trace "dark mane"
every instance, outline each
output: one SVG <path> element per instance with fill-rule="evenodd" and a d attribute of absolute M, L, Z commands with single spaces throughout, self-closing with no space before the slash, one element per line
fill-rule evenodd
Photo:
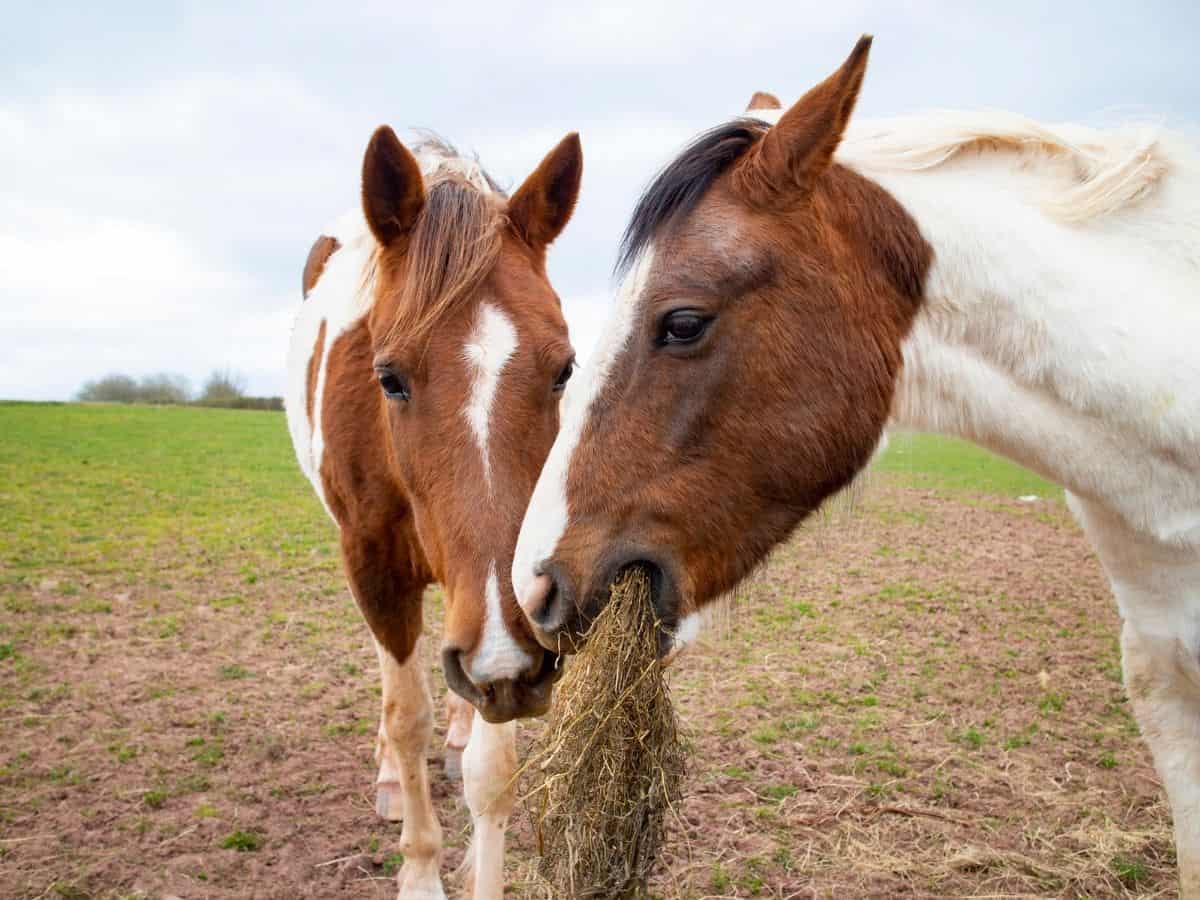
<path fill-rule="evenodd" d="M 769 125 L 755 118 L 737 118 L 705 132 L 692 141 L 674 160 L 661 170 L 641 196 L 621 240 L 615 272 L 622 276 L 642 251 L 661 229 L 693 210 L 717 178 L 767 131 Z"/>

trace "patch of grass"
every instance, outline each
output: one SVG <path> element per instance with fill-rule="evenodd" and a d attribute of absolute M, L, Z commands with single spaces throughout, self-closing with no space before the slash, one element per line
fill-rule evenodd
<path fill-rule="evenodd" d="M 889 798 L 894 794 L 894 790 L 893 786 L 889 784 L 872 783 L 867 786 L 867 795 L 874 800 L 881 800 Z"/>
<path fill-rule="evenodd" d="M 1098 763 L 1101 768 L 1108 769 L 1113 769 L 1117 767 L 1118 762 L 1115 756 L 1110 752 L 1105 752 L 1099 758 Z"/>
<path fill-rule="evenodd" d="M 957 740 L 964 745 L 976 750 L 980 749 L 984 744 L 986 739 L 984 735 L 973 726 L 972 726 L 957 734 Z"/>
<path fill-rule="evenodd" d="M 204 775 L 196 773 L 197 774 L 190 774 L 179 779 L 175 784 L 175 793 L 180 794 L 203 793 L 211 789 L 211 783 L 209 778 Z"/>
<path fill-rule="evenodd" d="M 220 846 L 225 849 L 232 849 L 239 852 L 251 852 L 258 851 L 263 846 L 264 840 L 263 836 L 256 832 L 238 830 L 225 837 L 221 842 Z"/>
<path fill-rule="evenodd" d="M 395 852 L 384 859 L 382 866 L 383 873 L 390 877 L 395 875 L 402 868 L 404 861 L 403 853 Z"/>
<path fill-rule="evenodd" d="M 238 664 L 222 665 L 219 670 L 219 674 L 222 679 L 231 680 L 240 680 L 250 677 L 250 672 L 245 668 Z"/>
<path fill-rule="evenodd" d="M 1145 863 L 1135 858 L 1127 856 L 1118 856 L 1113 858 L 1110 864 L 1111 869 L 1121 883 L 1127 888 L 1133 889 L 1149 877 L 1149 869 Z"/>
<path fill-rule="evenodd" d="M 139 752 L 138 748 L 130 745 L 121 745 L 110 745 L 109 750 L 114 756 L 119 763 L 124 764 L 134 759 L 138 756 Z"/>
<path fill-rule="evenodd" d="M 1063 711 L 1065 705 L 1065 698 L 1060 694 L 1056 692 L 1047 692 L 1039 701 L 1039 710 L 1045 714 L 1056 714 Z"/>
<path fill-rule="evenodd" d="M 772 725 L 768 725 L 760 728 L 751 733 L 751 739 L 757 743 L 764 745 L 769 745 L 777 743 L 782 737 L 782 731 L 777 727 Z"/>
<path fill-rule="evenodd" d="M 210 741 L 203 738 L 193 738 L 188 741 L 188 745 L 194 747 L 191 758 L 200 765 L 204 767 L 214 767 L 224 759 L 223 743 L 219 740 Z"/>
<path fill-rule="evenodd" d="M 764 788 L 761 793 L 765 798 L 776 802 L 780 802 L 796 794 L 799 790 L 796 786 L 789 784 L 776 784 Z"/>
<path fill-rule="evenodd" d="M 91 894 L 77 885 L 71 883 L 59 881 L 55 881 L 50 886 L 48 890 L 53 892 L 54 896 L 68 900 L 90 900 Z"/>
<path fill-rule="evenodd" d="M 143 793 L 142 798 L 142 802 L 147 808 L 155 810 L 161 809 L 165 805 L 168 795 L 167 791 L 160 789 L 152 789 Z"/>
<path fill-rule="evenodd" d="M 1061 501 L 1063 490 L 1027 470 L 973 445 L 948 437 L 907 432 L 891 432 L 887 449 L 875 462 L 873 468 L 901 476 L 916 486 L 935 489 L 944 493 L 978 492 L 1013 497 L 1031 495 Z"/>
<path fill-rule="evenodd" d="M 732 883 L 732 878 L 723 866 L 719 862 L 713 866 L 712 883 L 712 887 L 721 894 L 725 894 Z"/>

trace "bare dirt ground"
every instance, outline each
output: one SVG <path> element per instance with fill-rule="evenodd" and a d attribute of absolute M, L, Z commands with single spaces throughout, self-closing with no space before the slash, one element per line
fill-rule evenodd
<path fill-rule="evenodd" d="M 1061 504 L 939 494 L 881 477 L 853 516 L 806 528 L 743 590 L 727 621 L 682 660 L 673 676 L 675 696 L 693 748 L 685 801 L 654 891 L 661 897 L 1174 897 L 1174 864 L 1165 802 L 1119 684 L 1118 620 L 1100 567 Z M 332 557 L 332 537 L 307 563 L 276 570 L 238 557 L 162 551 L 134 577 L 120 570 L 83 576 L 68 570 L 5 582 L 4 617 L 13 640 L 0 645 L 0 897 L 391 897 L 399 828 L 373 814 L 378 687 L 373 651 Z M 435 764 L 434 790 L 448 841 L 443 866 L 451 892 L 467 840 L 465 807 Z M 530 830 L 522 812 L 513 826 L 507 870 L 511 896 L 529 896 Z M 439 603 L 431 594 L 428 634 L 437 641 Z"/>

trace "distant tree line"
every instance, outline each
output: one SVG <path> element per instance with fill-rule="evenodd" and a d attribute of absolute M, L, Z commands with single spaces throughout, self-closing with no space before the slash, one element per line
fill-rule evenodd
<path fill-rule="evenodd" d="M 199 394 L 194 397 L 188 380 L 183 376 L 166 373 L 147 375 L 138 379 L 122 374 L 111 374 L 99 379 L 85 383 L 78 393 L 76 399 L 83 402 L 96 402 L 163 405 L 195 405 L 226 408 L 283 410 L 282 397 L 249 396 L 245 391 L 245 378 L 230 371 L 214 371 L 208 378 Z"/>

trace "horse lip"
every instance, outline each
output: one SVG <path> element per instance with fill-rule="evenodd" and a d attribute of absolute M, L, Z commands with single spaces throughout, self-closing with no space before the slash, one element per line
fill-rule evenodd
<path fill-rule="evenodd" d="M 463 668 L 460 649 L 448 645 L 442 652 L 443 670 L 448 686 L 474 706 L 484 720 L 493 723 L 502 723 L 515 719 L 541 716 L 549 710 L 553 687 L 563 673 L 558 656 L 548 651 L 543 652 L 542 663 L 535 675 L 490 684 L 482 688 L 469 679 Z"/>

